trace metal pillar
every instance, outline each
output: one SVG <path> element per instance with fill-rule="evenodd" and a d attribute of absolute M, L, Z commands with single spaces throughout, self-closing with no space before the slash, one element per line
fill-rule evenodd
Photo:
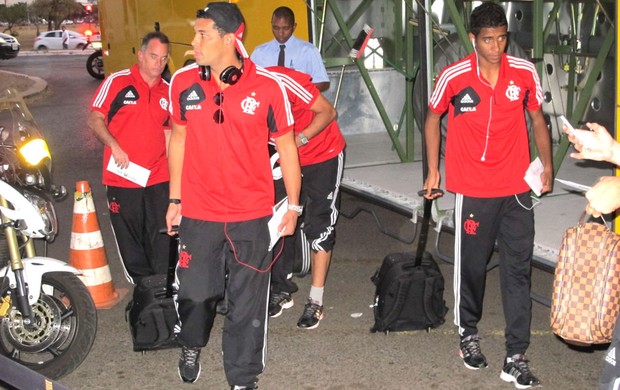
<path fill-rule="evenodd" d="M 399 157 L 402 162 L 411 161 L 413 155 L 413 151 L 404 150 L 392 123 L 379 96 L 367 70 L 362 61 L 352 61 L 357 67 L 372 99 L 378 111 L 382 121 L 388 134 Z M 347 26 L 347 24 L 338 8 L 335 0 L 326 0 L 337 23 L 340 28 L 340 32 L 344 38 L 349 48 L 353 48 L 353 40 Z M 411 84 L 411 88 L 413 88 L 413 77 L 408 77 L 406 82 Z M 407 130 L 412 132 L 412 128 Z M 408 85 L 407 90 L 410 90 Z M 349 59 L 350 64 L 352 60 Z"/>

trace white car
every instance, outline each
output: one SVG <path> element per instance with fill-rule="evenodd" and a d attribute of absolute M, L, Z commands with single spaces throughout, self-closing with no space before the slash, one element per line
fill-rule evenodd
<path fill-rule="evenodd" d="M 62 42 L 62 30 L 51 30 L 53 31 L 44 32 L 35 38 L 34 43 L 34 49 L 36 50 L 63 49 Z M 71 30 L 67 30 L 69 33 L 68 49 L 82 49 L 87 43 L 87 38 L 83 35 L 77 32 Z"/>

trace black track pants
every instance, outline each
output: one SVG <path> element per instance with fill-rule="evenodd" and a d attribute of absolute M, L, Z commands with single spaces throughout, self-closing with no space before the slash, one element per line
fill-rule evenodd
<path fill-rule="evenodd" d="M 176 241 L 166 234 L 162 234 L 158 230 L 166 227 L 165 216 L 168 208 L 169 188 L 168 182 L 142 188 L 125 188 L 109 186 L 106 188 L 110 219 L 127 279 L 135 284 L 139 278 L 156 274 L 166 274 L 171 260 L 174 261 L 176 256 Z"/>
<path fill-rule="evenodd" d="M 497 240 L 500 257 L 500 283 L 504 313 L 506 324 L 505 332 L 507 356 L 524 353 L 529 345 L 531 320 L 530 279 L 534 237 L 534 220 L 531 199 L 528 192 L 512 196 L 497 198 L 474 198 L 457 194 L 455 204 L 455 259 L 454 280 L 455 302 L 455 323 L 459 328 L 461 338 L 478 333 L 477 325 L 482 316 L 486 277 L 486 267 Z"/>

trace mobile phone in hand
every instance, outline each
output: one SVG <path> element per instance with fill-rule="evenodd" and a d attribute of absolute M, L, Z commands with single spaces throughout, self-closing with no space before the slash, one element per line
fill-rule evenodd
<path fill-rule="evenodd" d="M 584 140 L 578 135 L 574 128 L 566 118 L 565 116 L 561 115 L 560 114 L 560 119 L 564 125 L 565 125 L 568 130 L 568 134 L 573 135 L 582 145 Z"/>

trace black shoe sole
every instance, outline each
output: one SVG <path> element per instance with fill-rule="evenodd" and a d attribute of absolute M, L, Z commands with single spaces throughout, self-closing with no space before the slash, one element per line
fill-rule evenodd
<path fill-rule="evenodd" d="M 272 315 L 273 314 L 269 314 L 269 317 L 274 318 L 279 317 L 285 309 L 289 309 L 293 307 L 294 305 L 294 300 L 290 299 L 292 300 L 288 302 L 283 305 L 280 306 L 280 311 Z"/>

